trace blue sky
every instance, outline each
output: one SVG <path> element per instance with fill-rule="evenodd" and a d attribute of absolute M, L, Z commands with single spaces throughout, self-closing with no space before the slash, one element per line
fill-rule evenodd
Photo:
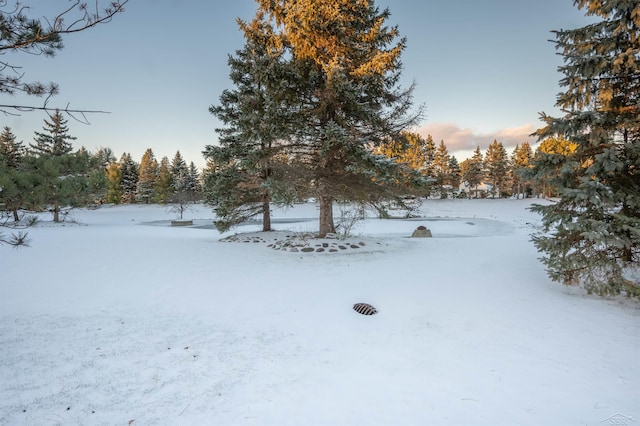
<path fill-rule="evenodd" d="M 157 158 L 172 157 L 179 149 L 187 161 L 203 166 L 202 149 L 218 140 L 214 129 L 221 124 L 207 111 L 210 105 L 217 104 L 221 92 L 229 86 L 227 55 L 242 47 L 243 39 L 234 19 L 252 19 L 257 6 L 254 0 L 237 0 L 226 2 L 175 0 L 130 0 L 125 12 L 106 25 L 64 38 L 65 48 L 53 58 L 10 53 L 2 58 L 15 65 L 22 66 L 26 80 L 54 81 L 60 85 L 60 92 L 49 105 L 78 109 L 103 110 L 111 113 L 89 115 L 90 126 L 69 119 L 70 134 L 77 137 L 75 144 L 94 151 L 103 145 L 112 148 L 117 157 L 128 151 L 138 162 L 147 148 L 152 148 Z M 417 131 L 424 135 L 431 134 L 437 142 L 443 139 L 451 152 L 461 161 L 478 145 L 483 151 L 495 138 L 511 152 L 516 143 L 536 141 L 526 136 L 542 125 L 537 114 L 542 111 L 557 115 L 554 105 L 562 75 L 556 71 L 562 60 L 555 52 L 551 30 L 574 28 L 589 23 L 583 12 L 574 8 L 572 0 L 395 0 L 379 0 L 376 5 L 390 8 L 392 14 L 389 24 L 396 25 L 409 42 L 403 56 L 405 85 L 416 81 L 415 104 L 425 104 L 427 114 Z M 0 125 L 9 127 L 26 144 L 33 142 L 34 131 L 41 131 L 45 113 L 27 112 L 18 117 L 0 115 Z M 46 16 L 68 4 L 67 0 L 26 0 L 35 16 Z M 3 97 L 3 103 L 20 103 L 25 99 Z M 32 98 L 25 101 L 36 105 L 41 100 Z"/>

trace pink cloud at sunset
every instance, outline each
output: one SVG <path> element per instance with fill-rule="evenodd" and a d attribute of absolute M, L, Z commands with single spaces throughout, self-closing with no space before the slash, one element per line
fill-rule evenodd
<path fill-rule="evenodd" d="M 426 137 L 430 134 L 437 146 L 442 139 L 451 155 L 462 154 L 458 160 L 463 159 L 466 154 L 470 153 L 479 146 L 483 153 L 494 140 L 501 142 L 509 154 L 514 149 L 516 145 L 528 142 L 533 147 L 537 142 L 536 138 L 529 136 L 537 129 L 536 125 L 528 124 L 518 127 L 502 129 L 494 132 L 482 133 L 469 128 L 463 128 L 452 122 L 440 122 L 421 126 L 417 131 L 421 136 Z"/>

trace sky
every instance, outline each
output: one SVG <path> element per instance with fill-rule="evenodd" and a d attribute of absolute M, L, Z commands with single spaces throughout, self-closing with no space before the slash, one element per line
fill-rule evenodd
<path fill-rule="evenodd" d="M 158 159 L 164 156 L 172 158 L 178 149 L 186 161 L 204 167 L 203 149 L 206 145 L 217 144 L 216 130 L 221 124 L 208 110 L 211 105 L 218 104 L 220 93 L 231 87 L 227 57 L 242 47 L 244 42 L 235 19 L 251 20 L 258 6 L 254 0 L 219 2 L 175 0 L 130 0 L 125 11 L 107 24 L 63 38 L 65 46 L 54 58 L 13 53 L 5 54 L 2 59 L 23 69 L 25 81 L 57 82 L 61 92 L 48 103 L 53 107 L 105 111 L 109 113 L 87 115 L 89 126 L 69 117 L 69 133 L 76 137 L 75 146 L 95 151 L 101 147 L 110 147 L 118 158 L 126 151 L 138 162 L 147 148 L 151 148 Z M 443 139 L 451 154 L 462 161 L 478 146 L 484 151 L 494 139 L 502 143 L 510 154 L 516 145 L 526 141 L 535 146 L 536 140 L 528 136 L 542 125 L 538 114 L 543 111 L 558 116 L 555 104 L 562 76 L 557 69 L 563 60 L 556 52 L 551 31 L 579 27 L 589 23 L 584 13 L 573 6 L 573 0 L 465 0 L 451 1 L 429 0 L 381 0 L 375 3 L 392 11 L 389 25 L 397 25 L 402 36 L 407 37 L 407 46 L 403 54 L 403 86 L 415 82 L 414 103 L 425 107 L 424 119 L 415 130 L 424 136 L 431 134 L 437 143 Z M 26 144 L 33 143 L 34 131 L 42 131 L 46 114 L 42 112 L 24 112 L 18 116 L 0 115 L 0 126 L 9 126 L 18 139 Z M 69 5 L 67 0 L 27 0 L 33 17 L 49 16 Z M 1 104 L 41 105 L 41 99 L 3 96 Z"/>

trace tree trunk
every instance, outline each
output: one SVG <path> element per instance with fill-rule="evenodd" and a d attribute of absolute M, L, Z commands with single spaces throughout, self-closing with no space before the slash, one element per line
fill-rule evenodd
<path fill-rule="evenodd" d="M 270 204 L 270 196 L 268 190 L 264 190 L 262 196 L 263 223 L 263 232 L 272 231 L 271 227 Z"/>
<path fill-rule="evenodd" d="M 13 213 L 14 222 L 19 222 L 20 220 L 19 214 L 18 213 L 18 209 L 16 208 L 12 209 Z"/>
<path fill-rule="evenodd" d="M 54 202 L 53 211 L 53 220 L 55 223 L 59 223 L 60 221 L 60 215 L 59 217 L 60 208 L 58 202 L 56 202 L 58 201 Z"/>
<path fill-rule="evenodd" d="M 326 237 L 327 234 L 331 233 L 335 233 L 335 228 L 333 218 L 333 196 L 329 194 L 324 183 L 320 187 L 320 193 L 319 202 L 320 206 L 319 219 L 319 237 L 322 238 Z"/>

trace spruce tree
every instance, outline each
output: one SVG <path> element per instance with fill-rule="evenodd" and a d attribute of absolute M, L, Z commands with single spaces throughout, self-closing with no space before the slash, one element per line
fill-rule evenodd
<path fill-rule="evenodd" d="M 194 162 L 190 162 L 188 167 L 187 182 L 187 189 L 190 194 L 191 200 L 195 202 L 195 201 L 199 200 L 202 191 L 202 187 L 200 173 Z"/>
<path fill-rule="evenodd" d="M 10 127 L 4 127 L 3 131 L 0 135 L 0 210 L 4 211 L 11 212 L 14 222 L 20 221 L 19 210 L 25 205 L 25 197 L 32 189 L 33 185 L 33 181 L 25 166 L 25 160 L 26 150 L 22 142 L 17 141 L 16 137 L 11 131 Z"/>
<path fill-rule="evenodd" d="M 433 163 L 433 177 L 435 181 L 435 186 L 438 190 L 441 199 L 448 198 L 448 192 L 445 186 L 450 185 L 449 179 L 450 173 L 450 156 L 447 147 L 442 139 L 435 152 Z"/>
<path fill-rule="evenodd" d="M 462 172 L 461 171 L 461 167 L 456 157 L 452 155 L 450 158 L 448 169 L 449 169 L 449 175 L 447 180 L 452 187 L 453 188 L 454 196 L 457 194 L 460 186 Z"/>
<path fill-rule="evenodd" d="M 500 197 L 506 186 L 506 182 L 509 168 L 507 153 L 502 143 L 495 140 L 489 146 L 484 159 L 485 176 L 491 187 L 491 193 L 493 198 L 495 198 L 496 194 Z"/>
<path fill-rule="evenodd" d="M 422 156 L 424 159 L 424 164 L 422 170 L 423 175 L 432 181 L 436 180 L 435 179 L 435 174 L 434 165 L 436 153 L 437 148 L 433 139 L 432 135 L 428 134 L 424 144 L 422 146 Z"/>
<path fill-rule="evenodd" d="M 205 148 L 204 157 L 216 167 L 210 168 L 205 181 L 207 202 L 213 206 L 217 216 L 216 227 L 221 231 L 261 214 L 263 231 L 271 230 L 271 203 L 283 204 L 290 200 L 288 188 L 296 185 L 292 175 L 285 177 L 286 162 L 278 161 L 278 156 L 282 154 L 285 147 L 284 141 L 291 121 L 288 117 L 288 109 L 283 101 L 292 72 L 284 59 L 284 49 L 278 44 L 279 38 L 262 13 L 258 12 L 251 22 L 237 21 L 245 39 L 245 46 L 229 58 L 230 78 L 235 87 L 222 93 L 219 105 L 210 107 L 210 112 L 224 123 L 224 127 L 217 129 L 219 136 L 219 146 L 210 145 Z"/>
<path fill-rule="evenodd" d="M 282 1 L 259 0 L 262 10 L 281 30 L 291 63 L 296 70 L 294 79 L 289 81 L 290 102 L 288 106 L 295 126 L 288 138 L 295 148 L 297 172 L 312 184 L 310 190 L 319 203 L 319 237 L 334 233 L 333 201 L 347 201 L 374 202 L 395 197 L 418 178 L 405 179 L 412 174 L 410 169 L 373 152 L 375 147 L 399 137 L 401 132 L 417 122 L 421 112 L 411 113 L 413 85 L 407 89 L 400 87 L 401 67 L 400 56 L 407 42 L 399 36 L 398 28 L 384 25 L 390 16 L 389 10 L 380 11 L 372 1 L 332 0 L 316 0 Z"/>
<path fill-rule="evenodd" d="M 135 202 L 135 198 L 139 173 L 139 166 L 132 158 L 130 153 L 124 153 L 119 161 L 120 171 L 121 202 L 127 204 Z"/>
<path fill-rule="evenodd" d="M 115 162 L 111 162 L 106 168 L 107 187 L 106 200 L 107 203 L 120 204 L 122 201 L 122 197 L 123 193 L 122 188 L 122 169 L 120 164 Z"/>
<path fill-rule="evenodd" d="M 53 214 L 54 223 L 61 221 L 60 213 L 63 206 L 77 207 L 86 203 L 90 197 L 89 182 L 87 177 L 89 172 L 86 150 L 82 149 L 75 153 L 72 152 L 73 148 L 71 142 L 77 138 L 70 135 L 67 123 L 60 111 L 56 110 L 49 120 L 45 119 L 44 132 L 35 132 L 35 144 L 30 144 L 33 154 L 28 158 L 29 162 L 28 167 L 34 180 L 34 190 L 30 194 L 30 203 L 50 208 Z"/>
<path fill-rule="evenodd" d="M 461 178 L 469 188 L 475 188 L 475 198 L 478 198 L 478 186 L 483 182 L 484 176 L 484 166 L 483 155 L 480 150 L 479 145 L 474 152 L 472 157 L 463 161 L 461 164 Z"/>
<path fill-rule="evenodd" d="M 148 148 L 143 155 L 140 163 L 138 179 L 136 189 L 136 200 L 145 204 L 149 204 L 155 196 L 156 183 L 158 174 L 158 165 L 154 155 L 152 149 Z"/>
<path fill-rule="evenodd" d="M 172 188 L 174 193 L 183 193 L 188 191 L 189 184 L 188 179 L 189 171 L 186 162 L 178 150 L 172 160 L 170 169 L 172 182 Z"/>
<path fill-rule="evenodd" d="M 158 177 L 156 181 L 155 196 L 155 201 L 164 204 L 168 202 L 171 196 L 172 192 L 171 166 L 168 157 L 164 156 L 161 160 L 158 169 Z"/>
<path fill-rule="evenodd" d="M 532 167 L 533 156 L 533 152 L 528 142 L 524 142 L 521 147 L 519 144 L 515 148 L 512 154 L 511 161 L 511 178 L 513 191 L 518 199 L 522 193 L 522 198 L 526 198 L 526 196 L 530 196 L 533 190 L 527 177 L 528 173 Z"/>
<path fill-rule="evenodd" d="M 556 105 L 564 112 L 564 116 L 556 118 L 540 114 L 546 126 L 537 132 L 540 139 L 559 136 L 576 144 L 576 151 L 564 157 L 559 165 L 559 176 L 555 177 L 560 197 L 558 203 L 536 206 L 534 210 L 542 215 L 544 231 L 533 236 L 535 247 L 543 254 L 543 261 L 551 278 L 568 284 L 581 283 L 589 290 L 601 294 L 623 293 L 640 295 L 640 284 L 626 275 L 626 270 L 637 267 L 640 253 L 640 63 L 638 56 L 640 49 L 640 17 L 636 0 L 613 0 L 606 2 L 591 0 L 574 0 L 576 7 L 586 9 L 586 15 L 600 19 L 578 29 L 555 31 L 556 46 L 565 61 L 559 70 L 565 75 L 560 84 L 567 90 L 558 96 Z"/>
<path fill-rule="evenodd" d="M 44 132 L 36 132 L 35 144 L 29 144 L 36 155 L 49 155 L 59 157 L 72 151 L 72 141 L 76 138 L 68 134 L 69 130 L 67 125 L 67 121 L 62 114 L 60 110 L 56 110 L 53 114 L 49 116 L 50 120 L 45 119 Z"/>

